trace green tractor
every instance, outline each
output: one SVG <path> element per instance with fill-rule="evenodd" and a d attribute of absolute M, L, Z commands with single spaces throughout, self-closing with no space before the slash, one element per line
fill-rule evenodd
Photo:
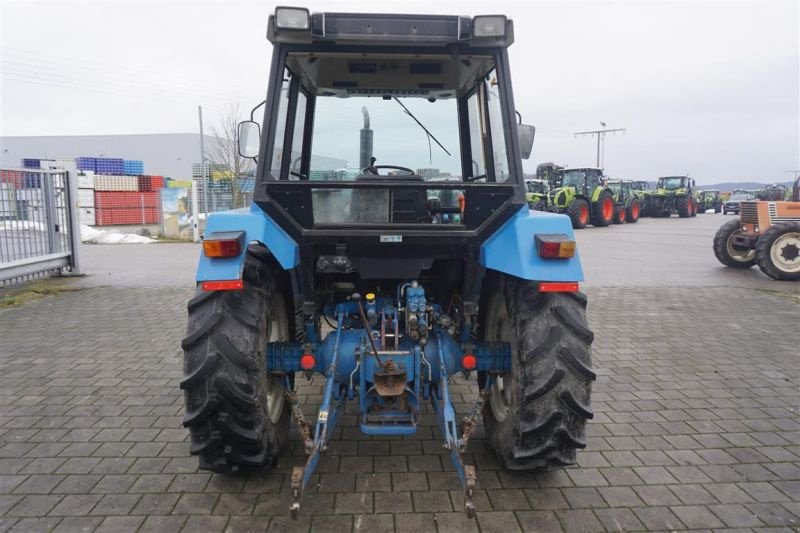
<path fill-rule="evenodd" d="M 632 192 L 639 198 L 640 217 L 651 216 L 650 207 L 651 201 L 651 197 L 653 190 L 650 182 L 642 180 L 635 180 L 631 181 Z"/>
<path fill-rule="evenodd" d="M 526 199 L 530 209 L 541 211 L 547 211 L 547 197 L 550 189 L 548 181 L 537 179 L 525 179 L 526 195 Z"/>
<path fill-rule="evenodd" d="M 697 205 L 693 196 L 694 180 L 686 176 L 669 176 L 658 178 L 655 191 L 651 195 L 651 200 L 649 208 L 650 214 L 654 217 L 668 217 L 677 212 L 680 218 L 686 218 L 696 216 L 697 212 Z"/>
<path fill-rule="evenodd" d="M 721 213 L 723 203 L 720 197 L 720 190 L 704 190 L 696 193 L 695 198 L 698 213 L 704 213 L 708 210 L 714 210 L 714 213 Z"/>
<path fill-rule="evenodd" d="M 615 211 L 614 192 L 606 186 L 602 169 L 596 168 L 576 168 L 561 170 L 561 186 L 550 190 L 548 197 L 549 209 L 554 212 L 567 214 L 570 218 L 574 229 L 581 229 L 590 223 L 596 227 L 604 227 L 609 225 L 613 222 Z"/>
<path fill-rule="evenodd" d="M 641 203 L 639 197 L 632 188 L 633 181 L 629 180 L 610 180 L 606 183 L 613 193 L 615 204 L 614 224 L 621 224 L 625 222 L 632 223 L 636 223 L 640 217 L 641 213 Z"/>

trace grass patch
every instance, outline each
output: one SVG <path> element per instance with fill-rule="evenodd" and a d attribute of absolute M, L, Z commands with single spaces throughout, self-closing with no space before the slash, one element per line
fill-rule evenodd
<path fill-rule="evenodd" d="M 63 293 L 80 290 L 82 288 L 71 286 L 70 280 L 66 279 L 53 278 L 51 279 L 39 280 L 21 284 L 21 285 L 0 289 L 0 309 L 18 307 L 27 303 Z"/>

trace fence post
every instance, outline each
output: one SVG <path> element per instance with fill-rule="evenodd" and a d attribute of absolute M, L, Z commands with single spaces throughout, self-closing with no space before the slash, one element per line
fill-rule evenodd
<path fill-rule="evenodd" d="M 65 187 L 67 196 L 66 200 L 67 214 L 67 221 L 69 225 L 70 251 L 71 274 L 76 276 L 81 275 L 79 256 L 79 247 L 81 243 L 79 210 L 78 185 L 78 176 L 77 165 L 73 162 L 69 162 L 65 171 Z"/>
<path fill-rule="evenodd" d="M 199 214 L 198 187 L 197 180 L 192 179 L 192 185 L 191 192 L 192 198 L 191 207 L 193 216 L 192 217 L 193 242 L 199 242 Z"/>
<path fill-rule="evenodd" d="M 52 182 L 53 174 L 49 172 L 42 172 L 40 169 L 37 173 L 40 178 L 40 186 L 44 203 L 45 217 L 47 230 L 48 248 L 48 252 L 52 254 L 58 252 L 58 239 L 57 234 L 60 229 L 57 223 L 55 204 L 55 189 Z"/>

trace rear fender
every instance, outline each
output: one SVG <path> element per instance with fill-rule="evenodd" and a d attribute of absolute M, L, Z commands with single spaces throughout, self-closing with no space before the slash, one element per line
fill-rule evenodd
<path fill-rule="evenodd" d="M 573 257 L 568 259 L 543 259 L 539 257 L 535 242 L 535 234 L 566 234 L 571 240 L 575 239 L 570 219 L 564 215 L 530 210 L 525 205 L 487 240 L 482 245 L 480 255 L 480 264 L 486 268 L 494 270 L 520 278 L 533 281 L 554 281 L 577 282 L 583 280 L 583 273 L 577 248 Z"/>
<path fill-rule="evenodd" d="M 249 244 L 255 242 L 264 245 L 275 258 L 283 269 L 288 270 L 296 267 L 299 263 L 299 248 L 296 242 L 263 211 L 254 204 L 249 208 L 214 213 L 209 216 L 205 231 L 206 235 L 217 232 L 238 231 L 245 231 L 245 243 Z M 208 258 L 201 254 L 197 270 L 196 278 L 197 282 L 210 281 L 235 280 L 241 278 L 246 253 L 242 254 L 236 257 L 226 258 Z"/>

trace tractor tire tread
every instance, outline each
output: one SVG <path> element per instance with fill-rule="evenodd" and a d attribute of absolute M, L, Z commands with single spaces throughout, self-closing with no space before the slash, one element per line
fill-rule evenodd
<path fill-rule="evenodd" d="M 749 268 L 756 264 L 757 261 L 755 256 L 751 261 L 742 262 L 736 261 L 728 255 L 727 244 L 730 235 L 740 228 L 741 224 L 738 218 L 725 222 L 718 230 L 713 239 L 713 250 L 716 258 L 724 265 L 733 268 Z"/>
<path fill-rule="evenodd" d="M 800 272 L 786 272 L 777 267 L 772 260 L 771 255 L 771 249 L 774 243 L 780 235 L 786 232 L 796 232 L 800 233 L 800 222 L 785 222 L 776 224 L 765 231 L 757 241 L 755 246 L 756 252 L 756 261 L 761 271 L 771 278 L 781 281 L 796 281 L 800 280 Z"/>
<path fill-rule="evenodd" d="M 535 283 L 500 275 L 497 281 L 517 333 L 513 342 L 513 375 L 508 376 L 508 383 L 516 392 L 504 419 L 498 420 L 491 402 L 484 404 L 483 415 L 488 442 L 503 467 L 513 470 L 536 470 L 575 464 L 577 449 L 585 447 L 585 423 L 592 415 L 590 397 L 594 372 L 591 368 L 591 343 L 594 337 L 585 320 L 586 299 L 582 294 L 562 293 L 538 293 Z M 572 357 L 563 355 L 565 349 Z"/>
<path fill-rule="evenodd" d="M 184 349 L 184 377 L 180 385 L 184 390 L 185 412 L 183 423 L 189 430 L 191 439 L 190 453 L 199 456 L 199 468 L 229 475 L 254 467 L 274 465 L 283 443 L 287 440 L 290 415 L 288 401 L 284 404 L 279 421 L 273 424 L 267 412 L 264 381 L 269 378 L 265 365 L 267 319 L 274 283 L 270 268 L 253 254 L 247 253 L 243 275 L 244 289 L 236 291 L 199 292 L 188 302 L 189 316 L 188 333 L 181 344 Z"/>

